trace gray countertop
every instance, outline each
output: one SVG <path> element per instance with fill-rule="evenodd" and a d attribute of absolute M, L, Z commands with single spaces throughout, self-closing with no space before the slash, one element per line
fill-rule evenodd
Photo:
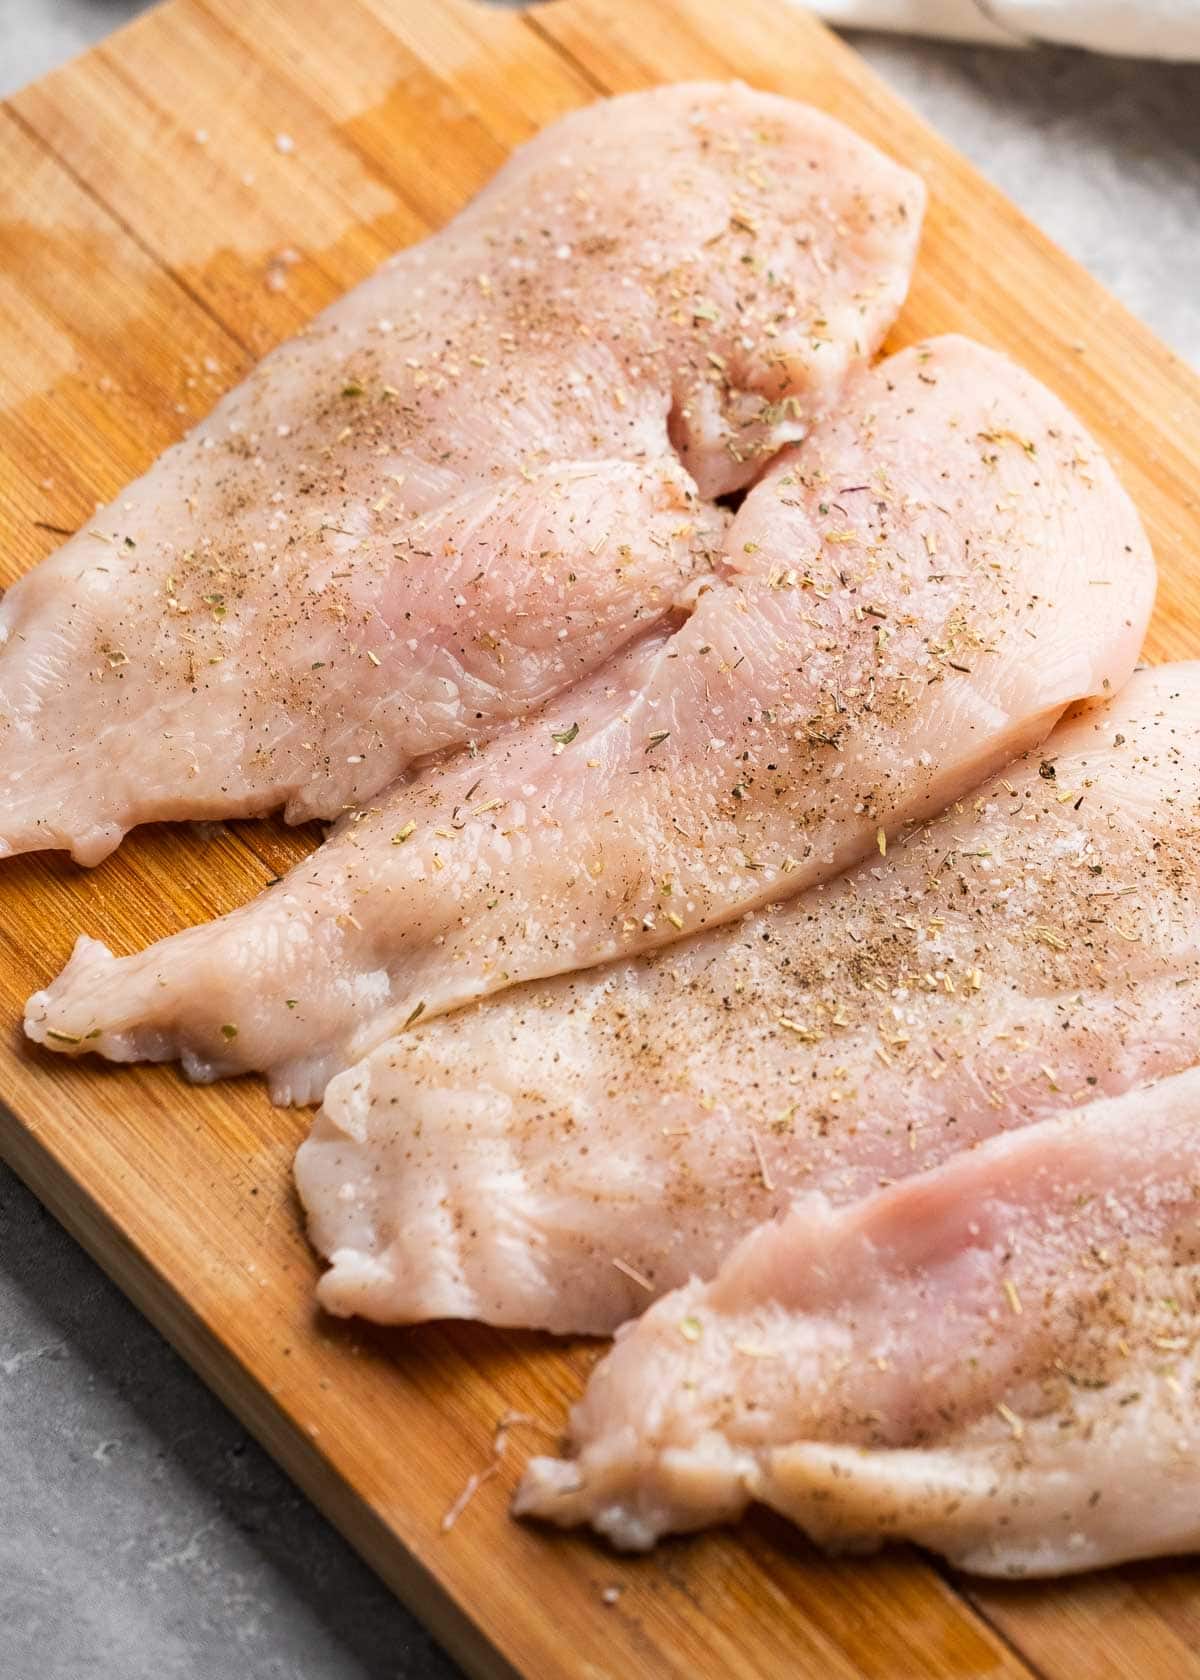
<path fill-rule="evenodd" d="M 131 1306 L 12 1176 L 0 1170 L 0 1680 L 395 1680 L 409 1676 L 449 1680 L 455 1668 Z M 1107 61 L 1059 50 L 1028 54 L 866 38 L 856 43 L 876 68 L 1059 241 L 1187 359 L 1200 365 L 1200 69 Z M 0 94 L 17 87 L 142 9 L 137 0 L 0 0 Z"/>

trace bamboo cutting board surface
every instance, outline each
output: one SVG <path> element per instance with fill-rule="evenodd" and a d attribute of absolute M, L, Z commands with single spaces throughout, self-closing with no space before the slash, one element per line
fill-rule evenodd
<path fill-rule="evenodd" d="M 1155 658 L 1200 654 L 1194 562 L 1200 553 L 1200 383 L 888 92 L 846 47 L 782 0 L 559 0 L 529 16 L 431 0 L 170 0 L 105 45 L 0 106 L 0 583 L 34 564 L 206 410 L 260 355 L 393 250 L 443 223 L 492 173 L 512 146 L 567 109 L 602 93 L 685 77 L 732 75 L 822 105 L 926 176 L 932 200 L 916 284 L 892 343 L 956 328 L 1010 351 L 1065 397 L 1108 448 L 1150 528 L 1163 578 L 1149 649 Z M 1200 1677 L 1200 1588 L 1189 1565 L 1166 1562 L 1055 1585 L 970 1584 L 906 1550 L 863 1561 L 829 1561 L 766 1517 L 632 1561 L 509 1521 L 506 1502 L 521 1460 L 555 1435 L 597 1352 L 465 1325 L 386 1334 L 321 1319 L 310 1305 L 316 1267 L 303 1239 L 288 1169 L 307 1116 L 271 1109 L 257 1081 L 195 1089 L 167 1068 L 117 1069 L 33 1053 L 18 1030 L 24 998 L 64 962 L 78 930 L 97 932 L 121 952 L 237 905 L 316 842 L 315 832 L 248 823 L 138 833 L 94 873 L 47 855 L 0 865 L 0 1144 L 2 1152 L 473 1675 L 533 1680 L 809 1676 L 830 1680 Z M 485 1478 L 448 1533 L 442 1519 L 480 1472 Z M 505 1456 L 492 1454 L 497 1424 L 515 1413 Z"/>

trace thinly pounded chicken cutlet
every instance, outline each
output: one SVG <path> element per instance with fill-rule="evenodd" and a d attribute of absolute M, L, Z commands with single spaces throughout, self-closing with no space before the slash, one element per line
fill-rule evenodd
<path fill-rule="evenodd" d="M 318 1293 L 330 1310 L 395 1321 L 454 1316 L 580 1332 L 606 1332 L 694 1274 L 710 1275 L 736 1240 L 810 1190 L 841 1204 L 1004 1132 L 1193 1065 L 1200 1056 L 1200 664 L 1140 671 L 1117 698 L 1060 725 L 1043 746 L 926 827 L 827 886 L 656 955 L 524 988 L 400 1035 L 334 1081 L 296 1168 L 316 1247 L 333 1262 Z"/>
<path fill-rule="evenodd" d="M 407 1025 L 524 980 L 576 970 L 663 945 L 828 880 L 912 822 L 932 814 L 1045 736 L 1071 700 L 1117 691 L 1132 672 L 1153 599 L 1154 565 L 1136 513 L 1098 449 L 1053 395 L 1003 357 L 957 337 L 906 350 L 856 379 L 844 403 L 750 490 L 726 537 L 719 570 L 679 629 L 654 633 L 537 717 L 480 751 L 431 770 L 347 819 L 336 836 L 260 899 L 227 917 L 120 960 L 85 938 L 65 971 L 28 1005 L 27 1030 L 55 1048 L 125 1059 L 181 1059 L 195 1077 L 263 1069 L 278 1099 L 317 1099 L 331 1076 Z"/>
<path fill-rule="evenodd" d="M 874 353 L 906 293 L 923 207 L 922 184 L 830 118 L 786 99 L 717 84 L 685 85 L 614 99 L 565 117 L 516 154 L 484 193 L 441 233 L 398 256 L 271 355 L 186 438 L 13 589 L 0 607 L 0 854 L 61 846 L 94 864 L 137 822 L 284 811 L 291 821 L 332 817 L 381 791 L 421 755 L 484 739 L 579 678 L 667 613 L 689 580 L 708 571 L 724 519 L 710 498 L 742 486 L 837 397 L 847 372 Z"/>
<path fill-rule="evenodd" d="M 517 1510 L 563 1523 L 589 1521 L 621 1547 L 644 1548 L 664 1533 L 732 1520 L 752 1501 L 767 1502 L 830 1547 L 864 1549 L 888 1540 L 917 1540 L 967 1570 L 989 1575 L 1056 1575 L 1198 1546 L 1196 1383 L 1200 1380 L 1200 1189 L 1196 1145 L 1200 1071 L 1194 1068 L 1141 1090 L 1102 1100 L 962 1153 L 936 1169 L 836 1209 L 816 1194 L 746 1238 L 708 1283 L 692 1281 L 625 1328 L 573 1415 L 574 1459 L 534 1461 L 517 1498 Z"/>

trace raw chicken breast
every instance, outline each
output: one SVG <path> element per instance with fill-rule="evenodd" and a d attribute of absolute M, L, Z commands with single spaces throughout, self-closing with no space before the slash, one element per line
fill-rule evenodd
<path fill-rule="evenodd" d="M 28 1004 L 27 1030 L 40 1041 L 120 1059 L 181 1057 L 193 1076 L 266 1069 L 278 1100 L 317 1098 L 330 1077 L 406 1024 L 518 981 L 581 968 L 665 943 L 831 877 L 901 826 L 935 811 L 1047 732 L 1070 700 L 1120 687 L 1132 670 L 1154 596 L 1153 563 L 1135 512 L 1108 467 L 1056 399 L 1004 357 L 952 337 L 903 352 L 857 380 L 845 405 L 750 491 L 727 536 L 723 568 L 679 630 L 650 638 L 537 718 L 480 752 L 435 769 L 345 822 L 338 836 L 253 905 L 121 961 L 85 939 L 60 977 Z"/>
<path fill-rule="evenodd" d="M 906 841 L 826 887 L 655 956 L 519 990 L 394 1039 L 332 1083 L 296 1171 L 315 1246 L 333 1262 L 317 1291 L 327 1309 L 395 1322 L 451 1316 L 602 1334 L 693 1274 L 710 1275 L 736 1239 L 811 1188 L 844 1203 L 996 1133 L 1195 1063 L 1200 1045 L 1200 664 L 1137 673 L 1117 700 L 1060 725 L 1042 750 Z"/>
<path fill-rule="evenodd" d="M 664 1533 L 734 1519 L 753 1499 L 772 1505 L 825 1545 L 857 1549 L 896 1539 L 915 1540 L 974 1573 L 1047 1576 L 1200 1546 L 1200 1417 L 1194 1399 L 1200 1376 L 1200 1070 L 1192 1069 L 1144 1090 L 1105 1100 L 960 1155 L 942 1167 L 837 1210 L 815 1195 L 743 1240 L 711 1283 L 690 1282 L 623 1330 L 572 1416 L 573 1461 L 534 1460 L 518 1494 L 516 1510 L 565 1524 L 588 1521 L 622 1547 L 646 1548 Z"/>
<path fill-rule="evenodd" d="M 668 609 L 685 580 L 706 570 L 721 521 L 697 499 L 739 487 L 837 395 L 847 370 L 876 349 L 906 292 L 923 204 L 923 185 L 831 119 L 798 104 L 737 85 L 686 85 L 607 101 L 567 117 L 518 153 L 483 194 L 441 234 L 398 257 L 273 354 L 194 431 L 65 546 L 7 593 L 0 615 L 0 854 L 63 845 L 93 864 L 139 821 L 263 812 L 282 804 L 290 821 L 337 815 L 390 783 L 419 755 L 489 735 L 591 669 Z"/>

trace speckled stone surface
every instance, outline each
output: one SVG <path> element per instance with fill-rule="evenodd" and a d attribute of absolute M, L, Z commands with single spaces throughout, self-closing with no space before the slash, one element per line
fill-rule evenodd
<path fill-rule="evenodd" d="M 440 1680 L 458 1673 L 417 1624 L 86 1256 L 12 1176 L 0 1169 L 0 1675 L 5 1680 Z"/>
<path fill-rule="evenodd" d="M 448 1680 L 458 1672 L 119 1293 L 15 1180 L 0 1167 L 0 1680 L 419 1680 Z M 1184 357 L 1200 363 L 1200 69 L 1097 60 L 1062 51 L 1026 54 L 861 37 L 857 45 L 885 77 Z M 0 0 L 0 94 L 23 84 L 143 8 L 135 0 Z"/>

